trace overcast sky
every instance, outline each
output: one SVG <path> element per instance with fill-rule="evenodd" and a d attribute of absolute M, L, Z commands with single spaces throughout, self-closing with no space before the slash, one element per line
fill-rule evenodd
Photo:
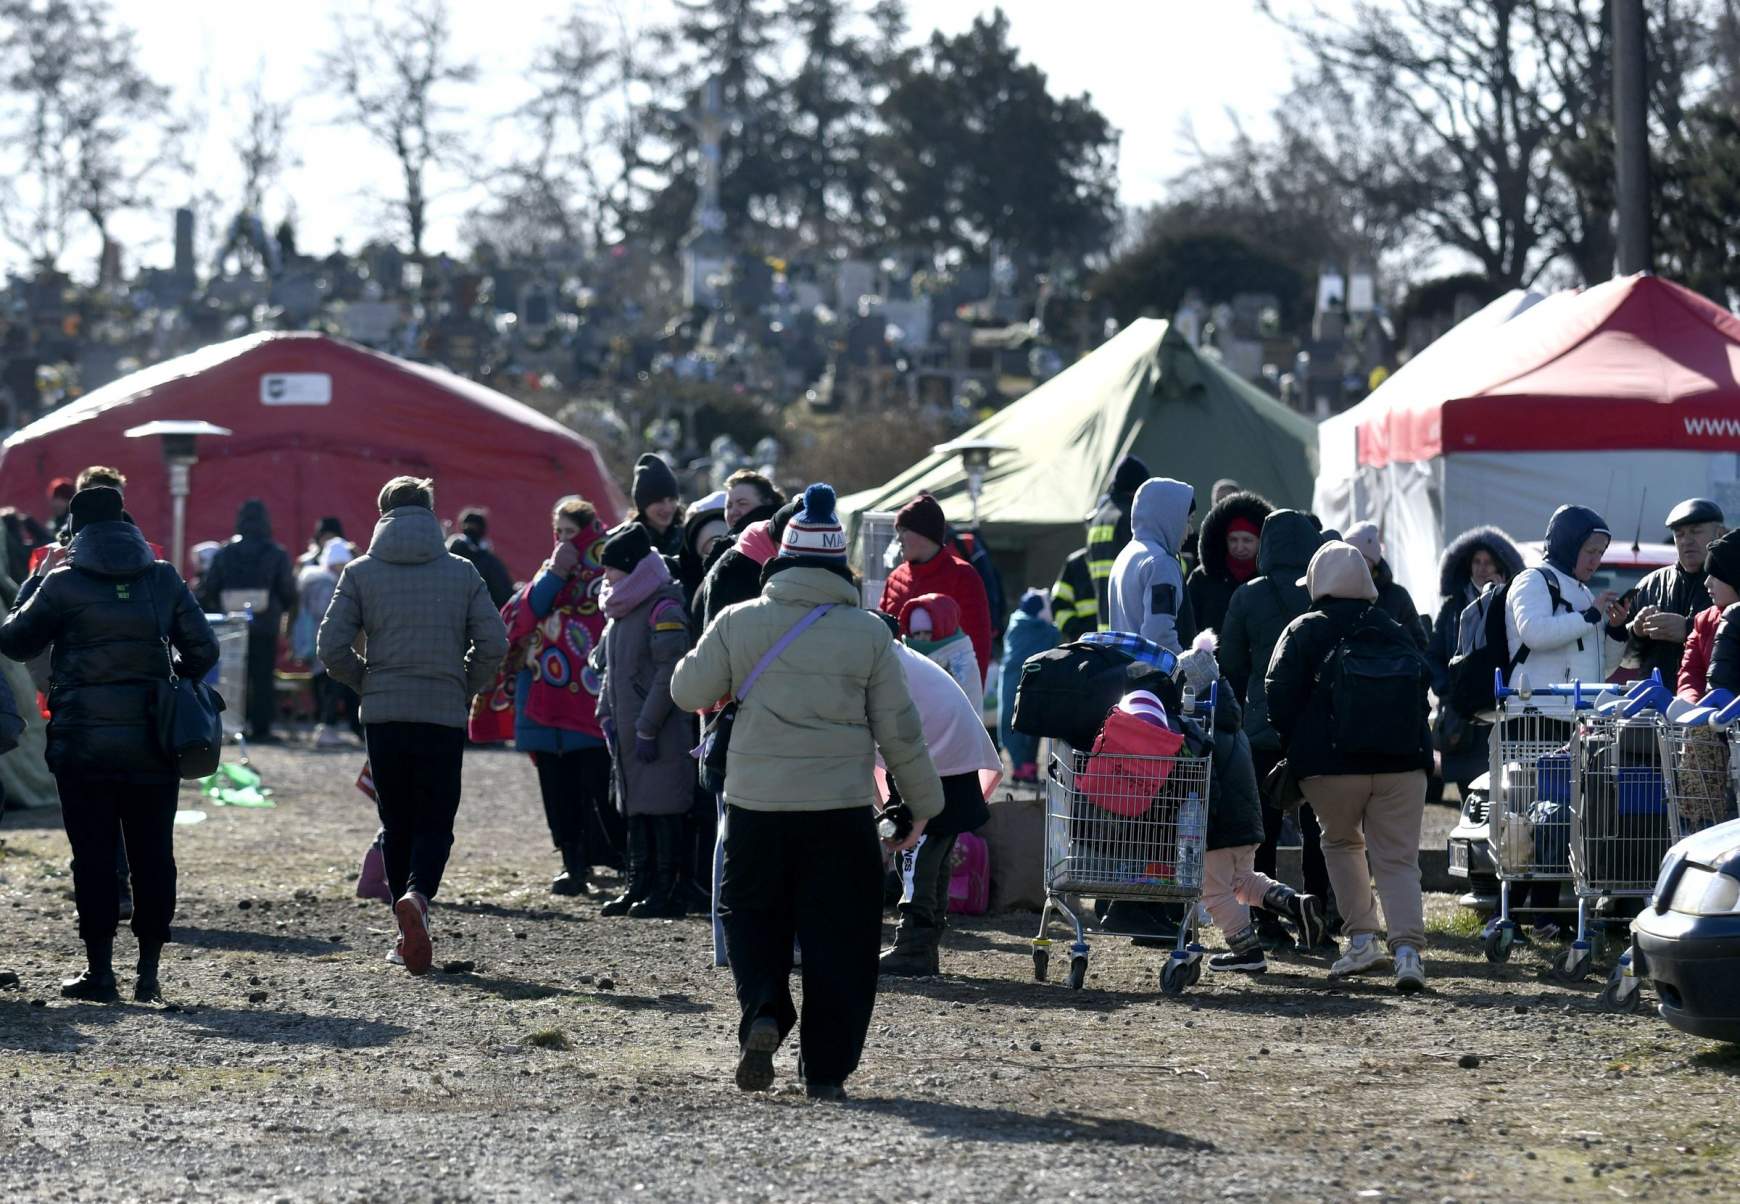
<path fill-rule="evenodd" d="M 1055 93 L 1088 92 L 1121 133 L 1121 192 L 1129 203 L 1155 200 L 1184 161 L 1186 122 L 1210 145 L 1226 139 L 1230 109 L 1259 128 L 1289 76 L 1289 52 L 1283 35 L 1246 0 L 1004 0 L 1014 39 L 1025 57 L 1047 71 Z M 172 85 L 199 119 L 196 148 L 201 171 L 223 194 L 236 194 L 233 141 L 241 113 L 240 94 L 259 74 L 270 96 L 295 100 L 290 143 L 297 161 L 266 205 L 273 223 L 294 203 L 301 247 L 324 252 L 337 241 L 354 250 L 377 225 L 380 206 L 369 194 L 392 194 L 395 172 L 391 155 L 334 122 L 336 106 L 309 89 L 317 53 L 334 40 L 333 13 L 363 8 L 352 0 L 299 0 L 294 5 L 234 4 L 224 0 L 114 0 L 118 15 L 137 30 L 147 71 Z M 525 66 L 575 0 L 452 0 L 458 44 L 478 60 L 483 76 L 467 97 L 480 128 L 525 98 Z M 914 38 L 935 28 L 955 33 L 992 6 L 972 0 L 910 0 Z M 130 267 L 168 262 L 167 216 L 133 219 L 118 229 Z M 429 250 L 453 250 L 462 216 L 480 198 L 451 182 L 432 211 Z M 663 0 L 614 0 L 648 24 L 661 15 Z M 165 205 L 186 201 L 191 186 L 180 180 L 164 189 Z M 84 264 L 70 263 L 76 275 L 87 275 Z"/>

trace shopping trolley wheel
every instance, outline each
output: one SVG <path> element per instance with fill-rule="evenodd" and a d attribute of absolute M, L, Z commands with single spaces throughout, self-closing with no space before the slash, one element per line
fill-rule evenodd
<path fill-rule="evenodd" d="M 1565 954 L 1554 962 L 1550 973 L 1553 978 L 1560 982 L 1571 983 L 1581 982 L 1588 976 L 1592 963 L 1592 951 L 1587 942 L 1574 941 Z"/>
<path fill-rule="evenodd" d="M 1639 980 L 1625 972 L 1625 966 L 1617 966 L 1612 972 L 1598 1000 L 1599 1006 L 1605 1010 L 1622 1013 L 1635 1014 L 1640 1011 L 1643 1002 Z"/>
<path fill-rule="evenodd" d="M 1202 973 L 1202 961 L 1200 957 L 1193 957 L 1186 964 L 1186 986 L 1194 986 L 1200 981 Z"/>
<path fill-rule="evenodd" d="M 1161 988 L 1163 993 L 1169 995 L 1181 995 L 1194 981 L 1192 974 L 1193 967 L 1183 958 L 1168 957 L 1161 970 Z"/>
<path fill-rule="evenodd" d="M 1505 922 L 1495 922 L 1486 932 L 1484 944 L 1485 956 L 1490 963 L 1502 964 L 1508 961 L 1516 939 L 1516 931 L 1513 925 Z"/>
<path fill-rule="evenodd" d="M 1033 971 L 1035 982 L 1047 982 L 1048 972 L 1049 954 L 1046 948 L 1034 948 L 1033 953 Z"/>
<path fill-rule="evenodd" d="M 1072 990 L 1079 990 L 1083 988 L 1087 969 L 1088 959 L 1084 953 L 1071 956 L 1067 980 L 1068 987 Z"/>

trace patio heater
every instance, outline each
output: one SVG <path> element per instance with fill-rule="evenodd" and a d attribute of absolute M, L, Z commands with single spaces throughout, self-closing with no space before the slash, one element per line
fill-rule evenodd
<path fill-rule="evenodd" d="M 186 575 L 185 525 L 191 466 L 197 462 L 196 441 L 200 436 L 215 437 L 232 435 L 232 430 L 199 420 L 159 420 L 126 430 L 124 436 L 130 438 L 158 437 L 161 441 L 161 450 L 167 468 L 172 509 L 172 532 L 171 553 L 176 572 Z"/>
<path fill-rule="evenodd" d="M 933 447 L 933 454 L 959 456 L 966 475 L 971 504 L 972 528 L 977 531 L 980 521 L 980 499 L 986 475 L 996 454 L 1013 450 L 1008 446 L 984 440 L 958 440 Z"/>

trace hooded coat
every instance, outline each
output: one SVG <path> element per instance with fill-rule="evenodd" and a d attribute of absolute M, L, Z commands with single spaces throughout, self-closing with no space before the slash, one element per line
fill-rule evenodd
<path fill-rule="evenodd" d="M 1432 670 L 1432 688 L 1441 698 L 1447 692 L 1449 683 L 1449 662 L 1456 652 L 1461 613 L 1479 595 L 1472 582 L 1471 564 L 1475 553 L 1484 550 L 1496 560 L 1503 572 L 1505 580 L 1513 580 L 1524 571 L 1523 559 L 1513 540 L 1503 531 L 1494 527 L 1476 527 L 1462 533 L 1450 542 L 1440 561 L 1440 594 L 1442 601 L 1427 649 L 1428 660 Z"/>
<path fill-rule="evenodd" d="M 1134 456 L 1125 456 L 1117 466 L 1105 496 L 1088 520 L 1087 535 L 1088 566 L 1095 590 L 1097 630 L 1111 630 L 1111 575 L 1117 557 L 1133 537 L 1132 514 L 1135 494 L 1151 475 L 1146 465 Z"/>
<path fill-rule="evenodd" d="M 1242 582 L 1235 579 L 1228 570 L 1227 539 L 1228 527 L 1234 519 L 1242 518 L 1252 523 L 1259 531 L 1273 508 L 1265 499 L 1255 493 L 1239 492 L 1227 496 L 1213 506 L 1201 524 L 1198 548 L 1199 565 L 1190 575 L 1187 585 L 1196 625 L 1199 629 L 1220 631 L 1232 596 Z"/>
<path fill-rule="evenodd" d="M 1194 496 L 1190 485 L 1166 478 L 1157 478 L 1144 483 L 1135 495 L 1132 512 L 1132 540 L 1116 558 L 1112 571 L 1110 591 L 1110 630 L 1138 634 L 1175 654 L 1184 650 L 1178 621 L 1184 597 L 1184 581 L 1178 553 L 1188 526 Z"/>
<path fill-rule="evenodd" d="M 611 719 L 618 747 L 614 751 L 622 788 L 623 810 L 627 816 L 676 816 L 688 813 L 694 801 L 696 770 L 689 751 L 694 742 L 691 721 L 672 701 L 671 684 L 674 668 L 689 648 L 690 634 L 679 581 L 667 577 L 634 602 L 630 610 L 612 616 L 591 659 L 592 668 L 604 676 L 597 708 Z M 655 740 L 657 756 L 644 763 L 635 754 L 635 741 L 641 735 Z M 604 592 L 608 608 L 613 589 L 632 588 L 633 575 Z M 656 552 L 642 561 L 660 564 Z"/>
<path fill-rule="evenodd" d="M 256 499 L 243 503 L 238 512 L 235 537 L 217 552 L 201 583 L 200 601 L 208 612 L 221 614 L 240 607 L 225 606 L 223 595 L 231 591 L 264 592 L 267 604 L 258 610 L 268 625 L 274 627 L 283 615 L 294 610 L 297 602 L 296 580 L 290 554 L 273 540 L 269 514 L 265 505 Z"/>
<path fill-rule="evenodd" d="M 1220 635 L 1219 660 L 1224 675 L 1244 704 L 1244 728 L 1253 750 L 1274 753 L 1281 751 L 1281 738 L 1268 721 L 1265 675 L 1276 644 L 1288 624 L 1311 607 L 1309 593 L 1296 582 L 1304 575 L 1321 539 L 1309 515 L 1293 510 L 1277 510 L 1265 520 L 1259 548 L 1257 576 L 1234 591 Z"/>
<path fill-rule="evenodd" d="M 1395 648 L 1416 648 L 1413 636 L 1376 603 L 1377 592 L 1362 554 L 1348 546 L 1342 559 L 1325 552 L 1312 569 L 1309 591 L 1313 596 L 1312 608 L 1289 624 L 1278 642 L 1264 679 L 1270 722 L 1281 735 L 1291 770 L 1300 779 L 1327 776 L 1430 772 L 1433 758 L 1424 702 L 1430 677 L 1423 656 L 1418 656 L 1421 723 L 1416 737 L 1408 746 L 1381 753 L 1351 752 L 1335 746 L 1334 731 L 1339 718 L 1364 724 L 1364 716 L 1337 717 L 1320 672 L 1338 644 L 1356 628 L 1379 630 Z"/>
<path fill-rule="evenodd" d="M 984 690 L 971 641 L 960 628 L 960 611 L 953 599 L 941 594 L 927 594 L 908 600 L 897 616 L 904 644 L 946 671 L 978 711 L 982 710 Z M 912 617 L 917 610 L 924 610 L 931 619 L 932 627 L 928 635 L 914 633 L 911 629 Z"/>
<path fill-rule="evenodd" d="M 971 640 L 981 681 L 981 690 L 991 662 L 993 637 L 988 596 L 979 573 L 950 546 L 945 545 L 934 557 L 922 563 L 902 562 L 890 574 L 885 583 L 879 610 L 897 616 L 911 599 L 928 594 L 941 594 L 952 598 L 960 608 L 960 627 Z"/>
<path fill-rule="evenodd" d="M 1243 713 L 1229 684 L 1222 678 L 1214 715 L 1213 788 L 1211 792 L 1205 847 L 1208 851 L 1262 844 L 1265 838 L 1261 796 L 1248 737 L 1243 730 Z"/>
<path fill-rule="evenodd" d="M 1592 534 L 1609 530 L 1599 515 L 1583 506 L 1561 506 L 1550 519 L 1547 534 L 1547 564 L 1526 570 L 1513 580 L 1507 598 L 1506 629 L 1509 656 L 1514 658 L 1525 645 L 1529 650 L 1528 660 L 1511 674 L 1525 673 L 1533 685 L 1550 685 L 1578 681 L 1590 684 L 1604 682 L 1617 657 L 1611 656 L 1604 617 L 1597 612 L 1590 589 L 1573 575 L 1579 550 Z M 1560 601 L 1555 604 L 1547 580 L 1556 583 Z"/>
<path fill-rule="evenodd" d="M 726 525 L 724 509 L 696 510 L 689 513 L 684 520 L 676 576 L 681 585 L 686 610 L 692 613 L 697 593 L 703 582 L 710 562 L 702 556 L 698 546 L 699 535 L 711 523 Z"/>
<path fill-rule="evenodd" d="M 449 552 L 469 561 L 476 567 L 486 586 L 493 604 L 500 608 L 506 605 L 514 596 L 516 589 L 513 577 L 499 557 L 464 532 L 451 535 L 446 545 Z"/>
<path fill-rule="evenodd" d="M 427 507 L 405 506 L 382 515 L 374 530 L 368 552 L 346 565 L 317 637 L 317 653 L 331 677 L 359 693 L 363 723 L 412 722 L 466 728 L 470 699 L 494 681 L 508 646 L 505 628 L 480 575 L 469 561 L 446 552 L 440 522 Z M 366 654 L 356 650 L 359 635 L 366 638 Z"/>
<path fill-rule="evenodd" d="M 55 774 L 118 776 L 155 784 L 179 781 L 178 771 L 157 746 L 154 717 L 157 687 L 170 678 L 170 661 L 162 640 L 167 637 L 175 652 L 175 673 L 198 680 L 204 678 L 218 662 L 218 643 L 203 611 L 171 565 L 157 560 L 136 527 L 125 521 L 90 522 L 73 537 L 66 561 L 49 574 L 30 578 L 19 592 L 16 606 L 0 627 L 0 654 L 25 662 L 52 646 L 46 762 Z M 0 710 L 0 731 L 9 726 Z"/>
<path fill-rule="evenodd" d="M 1004 635 L 1004 658 L 1002 662 L 999 695 L 999 726 L 1001 742 L 1016 767 L 1037 763 L 1039 738 L 1013 730 L 1012 723 L 1016 696 L 1023 666 L 1028 658 L 1058 646 L 1063 640 L 1058 627 L 1040 615 L 1031 614 L 1018 607 L 1011 616 Z"/>
<path fill-rule="evenodd" d="M 691 611 L 691 620 L 697 641 L 726 607 L 755 599 L 760 594 L 762 568 L 777 550 L 784 526 L 780 516 L 787 522 L 801 504 L 801 498 L 778 507 L 760 507 L 743 517 L 733 532 L 733 542 L 708 566 Z M 770 524 L 770 541 L 755 541 L 748 529 L 761 521 Z"/>

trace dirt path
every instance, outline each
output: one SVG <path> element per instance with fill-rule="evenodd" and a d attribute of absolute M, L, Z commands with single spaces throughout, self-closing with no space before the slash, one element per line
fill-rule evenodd
<path fill-rule="evenodd" d="M 1158 994 L 1156 956 L 1109 941 L 1096 946 L 1086 991 L 1031 982 L 1032 914 L 958 923 L 947 941 L 944 978 L 886 988 L 849 1105 L 814 1105 L 792 1092 L 745 1099 L 730 1086 L 735 1015 L 728 972 L 712 969 L 706 922 L 602 921 L 595 901 L 554 899 L 544 890 L 552 864 L 530 765 L 510 753 L 472 754 L 454 864 L 437 911 L 437 961 L 471 961 L 474 970 L 415 981 L 383 962 L 391 916 L 352 897 L 356 861 L 375 830 L 370 808 L 352 786 L 360 755 L 267 750 L 256 758 L 280 804 L 270 812 L 209 808 L 207 821 L 177 830 L 182 904 L 163 972 L 170 1008 L 71 1005 L 54 988 L 77 954 L 66 843 L 53 815 L 6 816 L 0 872 L 0 965 L 22 981 L 0 992 L 0 1197 L 19 1200 L 722 1200 L 1387 1199 L 1686 1199 L 1730 1194 L 1740 1159 L 1732 1136 L 1738 1055 L 1676 1033 L 1651 1016 L 1613 1016 L 1594 1010 L 1596 988 L 1546 984 L 1535 953 L 1489 968 L 1472 939 L 1453 935 L 1450 899 L 1433 899 L 1432 993 L 1404 1002 L 1376 981 L 1330 990 L 1321 965 L 1290 959 L 1257 981 L 1205 982 L 1180 1000 Z M 777 1063 L 790 1084 L 793 1053 Z"/>

